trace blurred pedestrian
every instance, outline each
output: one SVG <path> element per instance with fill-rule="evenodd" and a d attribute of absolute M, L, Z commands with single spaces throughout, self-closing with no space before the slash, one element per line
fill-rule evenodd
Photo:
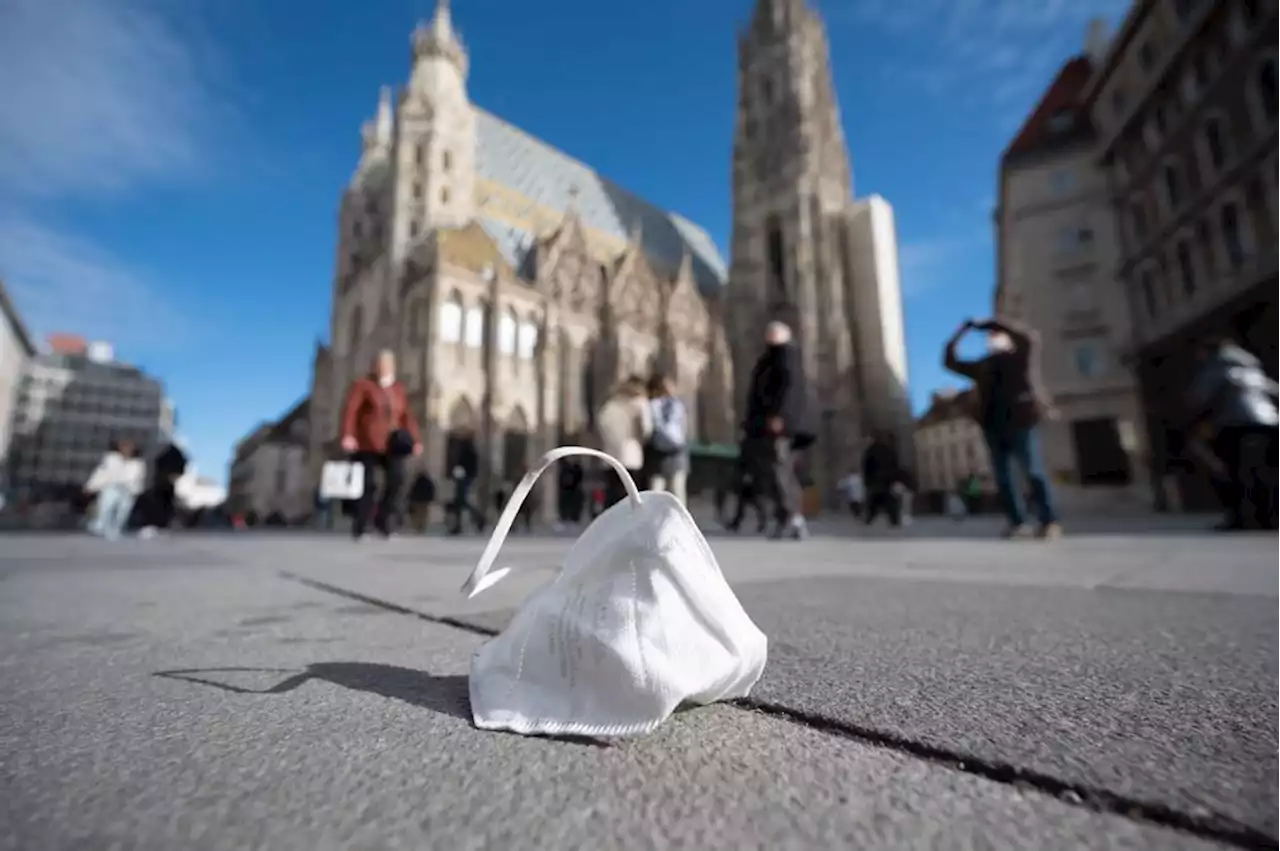
<path fill-rule="evenodd" d="M 364 490 L 356 506 L 352 534 L 357 541 L 363 539 L 371 525 L 385 537 L 392 536 L 401 519 L 400 493 L 404 485 L 405 458 L 421 455 L 422 447 L 418 422 L 409 404 L 405 387 L 397 380 L 395 354 L 385 348 L 377 355 L 369 374 L 356 380 L 349 389 L 342 413 L 341 445 L 364 469 Z"/>
<path fill-rule="evenodd" d="M 1026 504 L 1014 478 L 1014 465 L 1021 469 L 1030 487 L 1032 499 L 1039 521 L 1038 535 L 1047 539 L 1058 538 L 1062 532 L 1042 456 L 1039 427 L 1043 418 L 1057 416 L 1039 384 L 1039 341 L 1036 332 L 1006 318 L 978 321 L 966 320 L 945 346 L 944 367 L 974 381 L 977 400 L 976 417 L 981 427 L 990 454 L 993 476 L 1008 523 L 1004 535 L 1010 538 L 1023 537 L 1032 532 L 1026 521 Z M 987 333 L 987 356 L 976 360 L 961 359 L 955 351 L 960 341 L 971 329 Z"/>
<path fill-rule="evenodd" d="M 685 403 L 676 395 L 674 383 L 668 376 L 654 375 L 648 383 L 648 391 L 652 429 L 645 451 L 649 478 L 648 487 L 652 490 L 669 492 L 683 504 L 687 502 L 687 479 L 689 467 L 688 418 Z"/>
<path fill-rule="evenodd" d="M 761 484 L 774 506 L 775 527 L 771 536 L 799 539 L 807 536 L 807 528 L 802 508 L 803 494 L 795 466 L 794 452 L 808 447 L 814 441 L 814 429 L 811 421 L 812 411 L 799 351 L 793 343 L 791 329 L 785 323 L 774 321 L 766 325 L 764 349 L 757 360 L 750 378 L 743 424 L 745 453 L 755 482 Z"/>
<path fill-rule="evenodd" d="M 638 376 L 630 376 L 615 388 L 597 414 L 596 421 L 602 451 L 616 458 L 627 470 L 640 487 L 645 487 L 645 457 L 644 448 L 653 430 L 652 414 L 644 380 Z M 610 507 L 626 496 L 625 486 L 612 468 L 604 470 L 605 484 L 605 508 Z"/>
<path fill-rule="evenodd" d="M 128 520 L 136 499 L 143 489 L 146 475 L 145 463 L 138 455 L 137 447 L 130 440 L 115 440 L 91 475 L 84 488 L 86 492 L 96 495 L 96 513 L 88 528 L 90 532 L 110 540 L 118 540 Z"/>

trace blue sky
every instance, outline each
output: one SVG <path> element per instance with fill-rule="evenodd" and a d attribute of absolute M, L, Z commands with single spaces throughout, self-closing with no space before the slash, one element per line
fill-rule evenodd
<path fill-rule="evenodd" d="M 360 123 L 374 110 L 379 86 L 406 80 L 411 25 L 431 13 L 435 0 L 222 0 L 6 0 L 6 26 L 0 30 L 0 79 L 23 82 L 0 87 L 0 271 L 35 334 L 64 330 L 115 342 L 118 355 L 162 377 L 179 409 L 180 427 L 202 471 L 222 478 L 233 443 L 261 420 L 279 416 L 307 391 L 313 342 L 327 328 L 337 200 L 357 160 Z M 1061 63 L 1081 46 L 1088 17 L 1102 13 L 1115 23 L 1122 0 L 821 0 L 858 194 L 883 194 L 897 212 L 913 394 L 918 408 L 947 378 L 937 366 L 940 343 L 964 316 L 989 312 L 993 279 L 991 217 L 998 154 Z M 471 53 L 471 98 L 656 203 L 702 223 L 728 254 L 730 150 L 736 98 L 735 37 L 755 0 L 648 0 L 642 3 L 603 3 L 598 0 L 453 0 L 454 18 Z"/>

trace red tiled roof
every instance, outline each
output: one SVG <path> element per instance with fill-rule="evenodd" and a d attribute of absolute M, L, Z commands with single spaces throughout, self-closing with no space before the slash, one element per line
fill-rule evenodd
<path fill-rule="evenodd" d="M 967 419 L 973 417 L 973 408 L 977 400 L 976 391 L 972 386 L 958 392 L 934 393 L 929 408 L 916 422 L 917 428 L 959 419 Z"/>
<path fill-rule="evenodd" d="M 1089 128 L 1089 116 L 1083 97 L 1093 71 L 1093 64 L 1087 56 L 1079 55 L 1068 61 L 1061 69 L 1002 156 L 1002 161 L 1031 152 L 1043 145 L 1067 136 L 1072 136 Z M 1062 126 L 1054 127 L 1054 120 L 1058 115 L 1068 120 Z"/>

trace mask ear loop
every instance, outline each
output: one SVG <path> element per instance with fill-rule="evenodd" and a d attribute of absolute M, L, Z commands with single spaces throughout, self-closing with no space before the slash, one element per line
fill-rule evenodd
<path fill-rule="evenodd" d="M 613 456 L 595 449 L 577 446 L 565 446 L 550 451 L 543 456 L 538 465 L 525 475 L 510 497 L 476 566 L 462 587 L 462 591 L 469 599 L 497 583 L 511 571 L 509 567 L 490 571 L 521 507 L 540 475 L 556 462 L 566 457 L 577 455 L 591 456 L 607 462 L 620 478 L 626 490 L 628 498 L 634 508 L 641 504 L 640 492 L 627 469 Z"/>

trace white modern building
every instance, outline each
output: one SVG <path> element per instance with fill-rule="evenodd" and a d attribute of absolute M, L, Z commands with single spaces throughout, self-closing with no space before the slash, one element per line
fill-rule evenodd
<path fill-rule="evenodd" d="M 292 522 L 309 515 L 313 507 L 313 491 L 308 473 L 309 419 L 309 399 L 305 399 L 296 405 L 277 422 L 261 424 L 237 445 L 228 477 L 227 505 L 230 511 L 238 513 L 252 513 L 262 520 L 275 515 Z"/>
<path fill-rule="evenodd" d="M 109 347 L 98 345 L 79 351 L 38 354 L 31 359 L 17 392 L 9 450 L 9 487 L 14 497 L 46 498 L 83 485 L 113 440 L 128 439 L 136 443 L 147 458 L 156 452 L 173 434 L 175 415 L 161 382 L 131 365 L 115 361 Z"/>
<path fill-rule="evenodd" d="M 17 391 L 30 359 L 36 352 L 35 346 L 2 281 L 0 281 L 0 496 L 4 490 L 4 473 L 9 450 Z"/>

